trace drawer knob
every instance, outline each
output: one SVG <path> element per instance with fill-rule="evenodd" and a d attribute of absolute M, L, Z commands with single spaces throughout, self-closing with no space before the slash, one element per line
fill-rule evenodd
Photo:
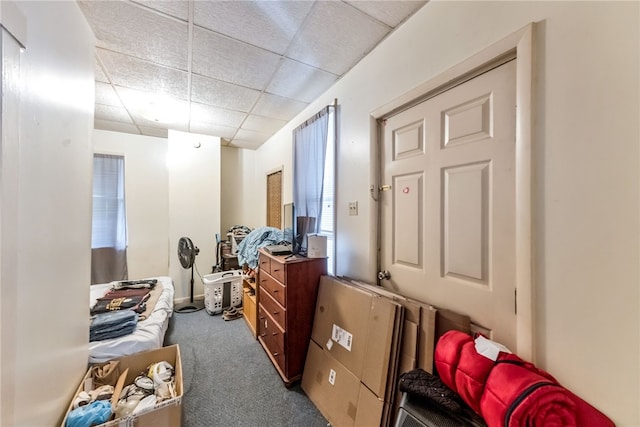
<path fill-rule="evenodd" d="M 273 332 L 272 335 L 275 336 L 279 333 L 276 332 Z"/>
<path fill-rule="evenodd" d="M 278 311 L 274 311 L 273 310 L 272 314 L 276 315 L 280 313 Z"/>
<path fill-rule="evenodd" d="M 266 333 L 262 333 L 261 335 L 260 333 L 260 337 L 265 337 L 266 335 Z"/>
<path fill-rule="evenodd" d="M 272 271 L 276 272 L 281 270 L 280 269 L 275 269 Z"/>
<path fill-rule="evenodd" d="M 273 355 L 273 356 L 277 356 L 280 354 L 278 352 L 274 352 Z"/>

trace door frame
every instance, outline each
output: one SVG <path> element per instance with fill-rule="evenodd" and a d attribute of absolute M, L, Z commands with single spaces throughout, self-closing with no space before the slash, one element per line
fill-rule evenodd
<path fill-rule="evenodd" d="M 533 119 L 534 109 L 535 23 L 531 23 L 526 26 L 493 44 L 474 55 L 372 112 L 370 117 L 377 122 L 376 165 L 377 170 L 373 172 L 376 181 L 370 188 L 372 197 L 377 202 L 382 183 L 382 149 L 383 135 L 382 124 L 385 119 L 410 108 L 447 90 L 473 78 L 511 59 L 516 59 L 516 142 L 515 155 L 516 169 L 515 173 L 516 229 L 515 243 L 516 247 L 516 313 L 517 353 L 522 357 L 535 363 L 534 331 L 535 327 L 533 260 L 534 252 L 532 209 L 533 186 L 532 145 L 534 136 Z M 377 258 L 376 273 L 381 270 L 380 248 L 381 244 L 381 204 L 378 202 L 377 217 Z"/>

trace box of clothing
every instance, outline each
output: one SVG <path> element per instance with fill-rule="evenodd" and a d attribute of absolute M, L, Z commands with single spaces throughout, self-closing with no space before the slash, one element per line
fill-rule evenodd
<path fill-rule="evenodd" d="M 178 344 L 127 356 L 104 363 L 91 366 L 83 378 L 75 393 L 62 422 L 61 427 L 99 426 L 108 427 L 136 426 L 141 427 L 168 427 L 180 425 L 182 417 L 183 380 L 180 353 Z"/>

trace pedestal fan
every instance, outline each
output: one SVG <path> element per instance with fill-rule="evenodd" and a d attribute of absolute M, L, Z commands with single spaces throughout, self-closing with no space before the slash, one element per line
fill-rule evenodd
<path fill-rule="evenodd" d="M 190 301 L 184 303 L 176 304 L 174 311 L 178 313 L 186 313 L 198 311 L 204 308 L 204 301 L 194 301 L 194 274 L 195 258 L 198 254 L 199 250 L 188 237 L 183 237 L 179 239 L 178 248 L 178 257 L 182 267 L 186 269 L 191 268 L 190 293 Z"/>

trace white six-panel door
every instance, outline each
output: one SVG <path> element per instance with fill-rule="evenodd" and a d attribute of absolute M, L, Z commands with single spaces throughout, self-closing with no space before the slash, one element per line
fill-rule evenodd
<path fill-rule="evenodd" d="M 493 338 L 513 349 L 517 348 L 515 301 L 516 277 L 516 161 L 515 157 L 516 91 L 516 61 L 512 60 L 396 115 L 386 118 L 383 123 L 382 160 L 383 189 L 380 193 L 381 213 L 381 269 L 390 272 L 390 278 L 382 284 L 393 288 L 408 296 L 469 315 L 474 323 Z"/>

